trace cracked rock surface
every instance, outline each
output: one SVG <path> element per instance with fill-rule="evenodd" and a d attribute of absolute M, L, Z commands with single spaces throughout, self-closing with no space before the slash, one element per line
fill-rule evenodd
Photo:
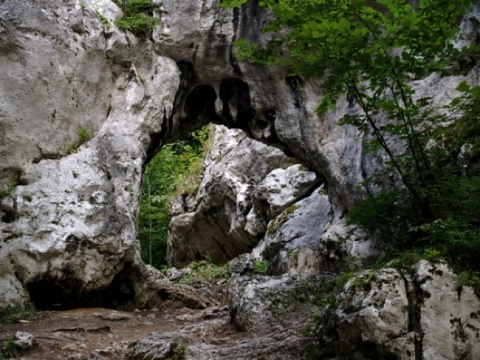
<path fill-rule="evenodd" d="M 365 155 L 360 131 L 337 123 L 347 111 L 347 99 L 320 118 L 316 111 L 321 95 L 319 80 L 306 81 L 286 75 L 285 70 L 238 60 L 232 42 L 240 37 L 265 42 L 260 29 L 272 16 L 253 1 L 238 9 L 219 9 L 217 0 L 189 1 L 155 0 L 153 14 L 162 20 L 150 36 L 141 38 L 119 31 L 113 22 L 122 16 L 121 10 L 112 0 L 17 1 L 0 1 L 0 230 L 0 309 L 30 301 L 45 309 L 96 306 L 130 310 L 136 308 L 190 308 L 199 313 L 215 305 L 215 299 L 191 287 L 165 282 L 162 274 L 140 262 L 136 227 L 143 169 L 163 145 L 210 122 L 245 131 L 220 132 L 224 145 L 211 153 L 200 193 L 180 205 L 172 229 L 170 262 L 180 265 L 208 254 L 219 263 L 246 252 L 238 273 L 249 272 L 256 260 L 269 260 L 269 272 L 279 276 L 261 280 L 238 280 L 231 309 L 239 327 L 261 330 L 271 325 L 254 322 L 256 308 L 268 315 L 270 284 L 281 289 L 291 276 L 343 270 L 345 255 L 367 258 L 375 254 L 371 239 L 345 225 L 345 213 L 358 197 L 357 186 L 381 164 L 381 159 Z M 348 283 L 338 301 L 339 356 L 369 359 L 378 356 L 433 359 L 479 359 L 478 331 L 479 299 L 468 286 L 459 290 L 455 275 L 445 265 L 422 262 L 409 272 L 401 273 L 394 269 L 379 270 Z M 250 341 L 215 344 L 195 344 L 189 356 L 238 357 L 242 348 L 259 357 L 291 356 L 281 339 L 297 339 L 295 334 L 274 332 Z M 441 77 L 434 74 L 413 84 L 421 97 L 428 97 L 441 106 L 451 100 L 460 81 L 476 79 L 474 71 L 462 76 Z M 478 14 L 469 17 L 472 30 L 477 32 Z M 233 154 L 251 159 L 247 164 L 234 159 Z M 259 301 L 243 301 L 251 295 Z"/>
<path fill-rule="evenodd" d="M 480 300 L 473 292 L 471 287 L 460 288 L 456 276 L 445 263 L 433 264 L 423 260 L 411 268 L 410 272 L 402 273 L 395 269 L 385 269 L 360 273 L 347 283 L 337 298 L 337 309 L 335 313 L 338 326 L 338 353 L 341 358 L 369 359 L 379 356 L 394 356 L 399 359 L 475 359 L 480 353 L 478 338 L 480 329 Z"/>

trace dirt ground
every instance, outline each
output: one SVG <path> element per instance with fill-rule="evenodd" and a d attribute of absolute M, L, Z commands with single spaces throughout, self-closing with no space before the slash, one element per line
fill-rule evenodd
<path fill-rule="evenodd" d="M 17 331 L 32 333 L 38 344 L 37 348 L 17 354 L 17 358 L 28 360 L 47 360 L 60 359 L 65 360 L 102 359 L 123 359 L 128 350 L 128 345 L 152 332 L 169 333 L 187 333 L 197 342 L 217 344 L 222 343 L 228 345 L 247 335 L 237 332 L 230 319 L 228 308 L 209 308 L 205 310 L 177 309 L 161 311 L 146 311 L 124 312 L 101 308 L 88 308 L 65 311 L 53 311 L 40 313 L 40 319 L 5 325 L 0 325 L 0 341 L 4 341 L 13 338 Z"/>

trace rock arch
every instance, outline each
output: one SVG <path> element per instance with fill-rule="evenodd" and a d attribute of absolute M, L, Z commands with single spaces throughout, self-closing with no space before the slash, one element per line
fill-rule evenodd
<path fill-rule="evenodd" d="M 342 106 L 328 118 L 318 119 L 314 109 L 318 98 L 318 83 L 289 85 L 284 70 L 238 61 L 231 41 L 240 36 L 262 40 L 258 29 L 270 16 L 264 11 L 258 11 L 256 1 L 239 11 L 224 10 L 210 11 L 217 2 L 164 2 L 161 10 L 162 24 L 154 30 L 151 39 L 141 39 L 121 32 L 113 26 L 106 29 L 99 19 L 97 11 L 113 21 L 122 15 L 113 1 L 87 1 L 81 7 L 76 0 L 66 0 L 60 5 L 44 1 L 41 8 L 31 2 L 5 0 L 0 5 L 6 31 L 0 34 L 8 44 L 0 54 L 0 66 L 8 71 L 0 73 L 0 91 L 2 98 L 0 117 L 0 175 L 15 168 L 17 176 L 0 178 L 1 204 L 0 221 L 0 285 L 5 291 L 0 296 L 0 306 L 28 300 L 29 285 L 32 298 L 36 297 L 38 285 L 48 281 L 68 292 L 82 296 L 107 289 L 123 271 L 129 274 L 122 277 L 134 293 L 132 303 L 141 307 L 150 301 L 147 297 L 148 280 L 156 277 L 139 259 L 135 225 L 138 214 L 142 173 L 146 164 L 166 143 L 174 141 L 183 133 L 194 130 L 211 121 L 244 129 L 251 137 L 274 145 L 294 156 L 334 184 L 329 190 L 336 204 L 335 219 L 342 223 L 341 216 L 349 201 L 345 172 L 352 174 L 348 179 L 360 178 L 361 149 L 354 138 L 359 134 L 348 134 L 334 124 L 343 111 Z M 78 239 L 78 245 L 72 245 L 72 239 Z M 26 26 L 18 29 L 19 21 Z M 352 142 L 346 151 L 346 141 Z"/>

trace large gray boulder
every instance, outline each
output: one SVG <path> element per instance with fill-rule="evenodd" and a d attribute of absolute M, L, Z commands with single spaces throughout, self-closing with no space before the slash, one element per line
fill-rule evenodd
<path fill-rule="evenodd" d="M 174 207 L 174 216 L 171 221 L 168 245 L 168 255 L 170 266 L 183 266 L 192 261 L 208 258 L 217 263 L 225 262 L 240 254 L 249 252 L 256 246 L 267 230 L 267 225 L 270 220 L 291 204 L 305 196 L 320 181 L 314 173 L 296 163 L 280 150 L 248 138 L 242 130 L 229 130 L 224 127 L 217 127 L 213 146 L 205 161 L 205 170 L 197 193 L 193 199 L 183 197 L 179 199 Z"/>
<path fill-rule="evenodd" d="M 113 25 L 113 21 L 121 16 L 121 10 L 111 1 L 81 1 L 69 0 L 61 3 L 4 1 L 0 4 L 2 23 L 0 38 L 3 50 L 0 57 L 2 68 L 0 87 L 2 102 L 0 121 L 2 140 L 0 144 L 0 185 L 2 192 L 0 211 L 1 256 L 0 279 L 8 285 L 0 295 L 0 307 L 27 300 L 25 288 L 37 306 L 48 307 L 55 303 L 72 307 L 85 293 L 109 287 L 116 276 L 134 264 L 140 265 L 136 229 L 142 172 L 152 140 L 150 136 L 167 130 L 165 123 L 173 111 L 175 95 L 180 82 L 180 72 L 174 60 L 154 54 L 152 41 L 119 32 Z M 110 26 L 102 24 L 101 18 L 109 18 Z"/>
<path fill-rule="evenodd" d="M 445 360 L 464 359 L 476 359 L 480 353 L 478 338 L 480 331 L 480 300 L 469 286 L 460 287 L 456 276 L 445 263 L 432 264 L 426 261 L 420 261 L 407 273 L 391 268 L 365 272 L 351 278 L 337 298 L 336 323 L 336 330 L 338 334 L 338 354 L 340 359 L 367 359 L 390 356 L 407 360 L 420 358 L 428 360 L 439 359 Z"/>

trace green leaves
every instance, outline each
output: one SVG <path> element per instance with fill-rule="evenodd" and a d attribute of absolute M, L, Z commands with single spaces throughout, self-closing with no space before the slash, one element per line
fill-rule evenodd
<path fill-rule="evenodd" d="M 220 7 L 228 8 L 237 7 L 247 2 L 247 0 L 223 0 L 217 5 Z"/>
<path fill-rule="evenodd" d="M 199 186 L 199 176 L 202 170 L 203 159 L 207 151 L 210 127 L 206 127 L 193 133 L 187 135 L 176 143 L 164 146 L 158 155 L 154 157 L 147 167 L 144 173 L 142 187 L 142 200 L 139 218 L 138 233 L 141 246 L 141 254 L 143 260 L 159 269 L 166 263 L 168 230 L 170 221 L 170 203 L 172 199 L 186 193 L 193 193 Z"/>
<path fill-rule="evenodd" d="M 140 36 L 145 36 L 152 31 L 155 26 L 160 22 L 160 20 L 152 16 L 153 6 L 152 0 L 116 0 L 117 4 L 121 7 L 124 13 L 123 17 L 115 22 L 119 29 L 132 32 L 133 33 Z"/>

